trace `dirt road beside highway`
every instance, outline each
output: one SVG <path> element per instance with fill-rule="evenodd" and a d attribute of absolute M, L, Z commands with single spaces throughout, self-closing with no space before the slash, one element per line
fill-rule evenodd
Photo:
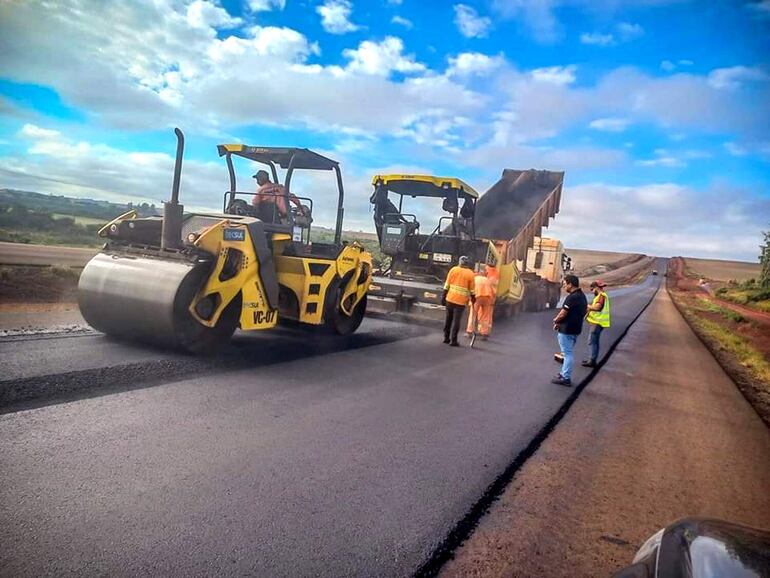
<path fill-rule="evenodd" d="M 770 431 L 679 314 L 666 291 L 661 291 L 560 424 L 520 472 L 471 537 L 442 572 L 443 577 L 468 576 L 606 576 L 630 563 L 636 550 L 648 536 L 675 519 L 686 516 L 712 516 L 766 528 L 770 514 Z"/>

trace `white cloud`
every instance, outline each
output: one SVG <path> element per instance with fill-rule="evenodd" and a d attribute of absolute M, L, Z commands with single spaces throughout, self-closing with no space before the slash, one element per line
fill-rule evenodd
<path fill-rule="evenodd" d="M 275 9 L 279 10 L 283 10 L 286 4 L 286 0 L 248 0 L 248 5 L 251 11 L 254 12 L 270 11 Z"/>
<path fill-rule="evenodd" d="M 46 139 L 51 140 L 60 138 L 62 134 L 58 131 L 50 129 L 45 129 L 29 123 L 24 125 L 20 131 L 19 136 L 35 139 Z"/>
<path fill-rule="evenodd" d="M 762 82 L 770 80 L 770 76 L 764 69 L 757 67 L 749 67 L 740 65 L 731 67 L 715 69 L 710 72 L 708 76 L 708 81 L 711 86 L 718 89 L 736 89 L 748 82 Z"/>
<path fill-rule="evenodd" d="M 490 56 L 476 52 L 459 53 L 456 57 L 448 57 L 449 66 L 446 73 L 449 76 L 487 75 L 504 65 L 505 60 L 502 54 L 495 56 Z"/>
<path fill-rule="evenodd" d="M 195 0 L 187 7 L 187 20 L 190 25 L 197 28 L 204 28 L 209 27 L 225 29 L 239 26 L 243 21 L 239 18 L 233 17 L 224 9 L 206 0 Z"/>
<path fill-rule="evenodd" d="M 561 35 L 560 27 L 554 13 L 554 8 L 559 4 L 559 0 L 493 0 L 492 5 L 494 10 L 503 18 L 522 21 L 531 32 L 537 41 L 547 43 L 556 41 Z"/>
<path fill-rule="evenodd" d="M 660 64 L 660 68 L 666 72 L 670 72 L 674 71 L 678 67 L 686 67 L 691 66 L 695 63 L 691 60 L 685 59 L 679 59 L 676 63 L 670 60 L 663 60 Z"/>
<path fill-rule="evenodd" d="M 344 34 L 358 30 L 360 27 L 350 21 L 350 16 L 352 12 L 352 3 L 348 0 L 326 0 L 325 3 L 317 7 L 316 11 L 321 17 L 323 29 L 332 34 Z"/>
<path fill-rule="evenodd" d="M 628 127 L 630 123 L 629 119 L 613 117 L 606 117 L 593 120 L 589 123 L 589 127 L 596 130 L 610 132 L 623 132 Z"/>
<path fill-rule="evenodd" d="M 413 28 L 413 24 L 411 20 L 405 18 L 398 15 L 392 16 L 391 22 L 405 27 L 405 28 L 409 29 Z"/>
<path fill-rule="evenodd" d="M 637 23 L 619 22 L 615 27 L 615 33 L 608 32 L 604 33 L 597 32 L 589 33 L 581 33 L 580 40 L 582 44 L 601 46 L 612 46 L 621 43 L 630 42 L 639 38 L 644 35 L 644 29 Z"/>
<path fill-rule="evenodd" d="M 637 165 L 651 167 L 681 168 L 686 166 L 688 160 L 695 160 L 711 158 L 713 156 L 709 151 L 695 150 L 688 150 L 673 152 L 666 149 L 656 149 L 654 158 L 635 161 Z"/>
<path fill-rule="evenodd" d="M 637 160 L 636 164 L 640 166 L 653 167 L 679 168 L 685 166 L 686 164 L 682 159 L 675 156 L 665 149 L 656 149 L 654 152 L 656 157 L 649 159 Z"/>
<path fill-rule="evenodd" d="M 389 36 L 379 43 L 370 41 L 362 41 L 357 49 L 345 49 L 342 54 L 351 61 L 346 69 L 355 72 L 361 72 L 367 74 L 387 76 L 393 71 L 408 73 L 422 72 L 426 69 L 425 65 L 415 61 L 413 55 L 403 55 L 403 43 L 400 38 Z"/>
<path fill-rule="evenodd" d="M 26 124 L 17 136 L 28 148 L 22 154 L 0 157 L 0 171 L 7 186 L 64 194 L 102 198 L 121 201 L 153 202 L 157 204 L 168 198 L 170 191 L 170 178 L 173 173 L 174 157 L 170 154 L 154 152 L 124 151 L 106 145 L 70 139 L 58 131 Z M 186 160 L 183 166 L 181 194 L 183 204 L 190 208 L 221 210 L 219 194 L 212 195 L 212 191 L 221 191 L 227 189 L 227 172 L 223 163 L 204 163 Z M 169 143 L 174 140 L 169 131 Z M 212 150 L 212 159 L 217 154 Z"/>
<path fill-rule="evenodd" d="M 763 199 L 740 187 L 718 183 L 701 190 L 670 183 L 651 183 L 636 187 L 622 186 L 598 182 L 575 186 L 565 185 L 560 213 L 549 230 L 549 234 L 561 239 L 568 247 L 601 249 L 607 247 L 607 239 L 612 239 L 613 249 L 618 251 L 639 252 L 661 256 L 685 255 L 685 256 L 756 261 L 756 247 L 761 241 L 760 231 L 767 228 L 765 215 L 770 214 L 770 199 Z M 591 226 L 600 221 L 603 227 Z"/>
<path fill-rule="evenodd" d="M 559 85 L 565 85 L 572 84 L 576 79 L 575 73 L 576 69 L 576 65 L 568 65 L 566 66 L 554 66 L 535 69 L 530 72 L 531 76 L 535 81 L 543 83 L 549 83 Z"/>
<path fill-rule="evenodd" d="M 152 130 L 176 124 L 205 134 L 239 133 L 240 127 L 265 125 L 333 132 L 346 135 L 388 135 L 425 143 L 422 152 L 432 145 L 470 150 L 487 147 L 504 165 L 514 149 L 530 159 L 561 160 L 578 169 L 579 148 L 546 149 L 532 145 L 538 139 L 552 138 L 571 128 L 584 128 L 601 119 L 626 119 L 629 123 L 655 125 L 669 134 L 721 134 L 753 150 L 765 139 L 768 122 L 767 86 L 757 84 L 755 92 L 718 90 L 702 75 L 682 73 L 661 78 L 627 67 L 600 74 L 594 83 L 577 85 L 575 65 L 520 71 L 500 56 L 466 52 L 448 58 L 445 71 L 432 70 L 406 51 L 400 39 L 366 40 L 344 52 L 346 65 L 323 65 L 311 61 L 319 46 L 291 27 L 251 26 L 231 36 L 187 20 L 187 5 L 181 11 L 165 10 L 161 1 L 121 3 L 107 19 L 87 1 L 71 0 L 41 12 L 28 3 L 0 4 L 0 53 L 4 54 L 4 74 L 12 81 L 49 85 L 69 106 L 83 111 L 107 127 Z M 629 162 L 625 154 L 593 146 L 592 167 Z M 66 69 L 50 65 L 50 53 L 68 63 Z M 153 21 L 152 31 L 134 23 Z"/>
<path fill-rule="evenodd" d="M 455 19 L 455 23 L 462 35 L 469 38 L 482 38 L 487 36 L 492 24 L 491 18 L 480 16 L 475 9 L 464 4 L 454 5 Z"/>
<path fill-rule="evenodd" d="M 636 23 L 620 22 L 617 26 L 618 35 L 622 41 L 627 42 L 640 38 L 644 35 L 644 31 L 643 27 Z"/>
<path fill-rule="evenodd" d="M 614 43 L 614 36 L 611 34 L 589 33 L 584 33 L 580 35 L 580 39 L 581 43 L 589 45 L 607 46 Z"/>
<path fill-rule="evenodd" d="M 726 142 L 723 146 L 728 153 L 733 156 L 744 156 L 748 154 L 747 150 L 739 145 L 733 142 Z"/>

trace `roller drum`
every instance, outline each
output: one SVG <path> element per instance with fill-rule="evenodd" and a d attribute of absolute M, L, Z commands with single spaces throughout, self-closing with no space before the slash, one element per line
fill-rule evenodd
<path fill-rule="evenodd" d="M 196 321 L 189 313 L 188 307 L 210 271 L 210 265 L 141 257 L 100 253 L 88 262 L 80 277 L 78 289 L 78 301 L 81 313 L 88 324 L 105 334 L 182 349 L 197 353 L 212 349 L 231 336 L 238 321 L 231 307 L 225 310 L 216 328 L 207 328 Z"/>

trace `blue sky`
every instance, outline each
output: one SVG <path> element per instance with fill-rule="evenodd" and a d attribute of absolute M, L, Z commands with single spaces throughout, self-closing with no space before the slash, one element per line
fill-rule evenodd
<path fill-rule="evenodd" d="M 483 192 L 505 168 L 537 168 L 567 171 L 562 209 L 549 231 L 572 247 L 755 260 L 762 229 L 770 229 L 770 1 L 615 0 L 491 0 L 448 2 L 405 0 L 208 0 L 62 1 L 47 5 L 27 0 L 0 3 L 0 186 L 119 200 L 164 200 L 170 187 L 175 142 L 170 128 L 180 126 L 188 136 L 182 195 L 188 207 L 217 208 L 228 182 L 225 168 L 216 155 L 215 145 L 222 142 L 311 147 L 341 160 L 346 180 L 346 228 L 371 229 L 368 201 L 370 176 L 378 172 L 425 172 L 462 177 Z M 330 222 L 333 216 L 333 180 L 323 173 L 295 181 L 299 192 L 316 198 L 317 222 Z M 250 166 L 243 166 L 238 189 L 251 190 Z"/>

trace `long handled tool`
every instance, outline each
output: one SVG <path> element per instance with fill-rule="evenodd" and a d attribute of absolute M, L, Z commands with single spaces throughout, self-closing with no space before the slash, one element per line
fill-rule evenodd
<path fill-rule="evenodd" d="M 470 312 L 472 320 L 472 334 L 470 342 L 470 348 L 473 348 L 476 340 L 477 334 L 477 317 L 476 310 L 474 304 L 471 304 L 471 312 Z"/>

